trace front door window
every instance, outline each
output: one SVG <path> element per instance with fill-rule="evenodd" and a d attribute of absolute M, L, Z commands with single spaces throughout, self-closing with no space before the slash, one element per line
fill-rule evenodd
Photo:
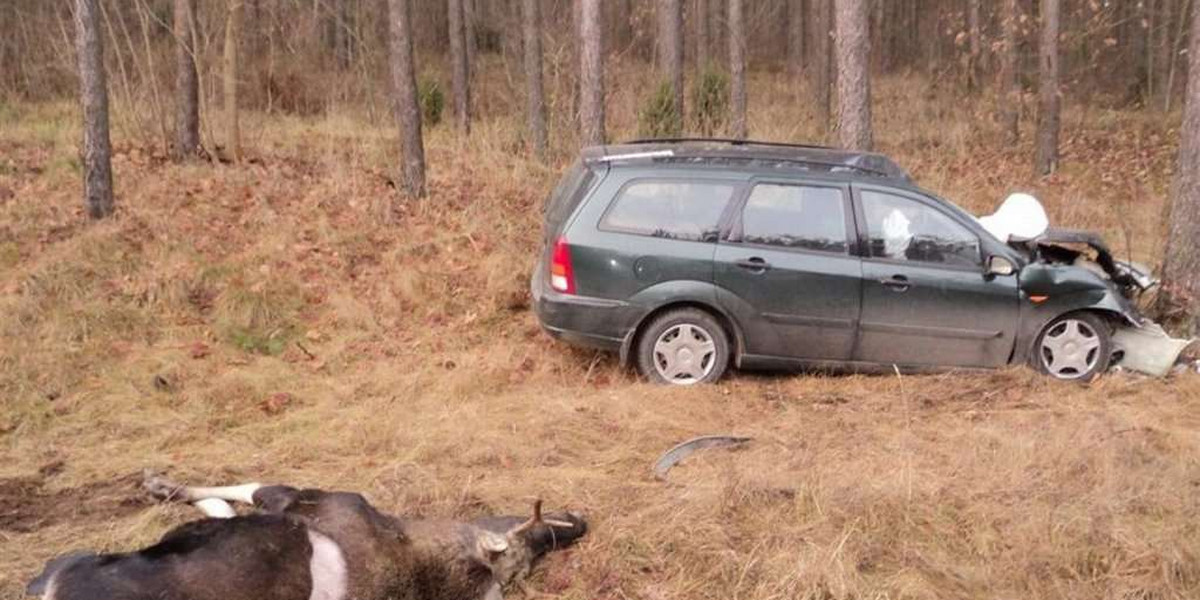
<path fill-rule="evenodd" d="M 893 195 L 865 190 L 861 194 L 869 238 L 867 247 L 871 258 L 927 263 L 932 265 L 978 269 L 982 264 L 978 237 L 943 213 L 916 201 Z"/>

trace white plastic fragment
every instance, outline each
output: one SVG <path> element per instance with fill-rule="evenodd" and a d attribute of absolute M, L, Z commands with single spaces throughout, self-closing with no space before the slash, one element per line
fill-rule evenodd
<path fill-rule="evenodd" d="M 1172 338 L 1158 324 L 1149 323 L 1140 328 L 1125 327 L 1118 328 L 1112 338 L 1115 351 L 1123 354 L 1118 365 L 1124 368 L 1158 377 L 1166 376 L 1177 362 L 1182 351 L 1195 341 Z"/>

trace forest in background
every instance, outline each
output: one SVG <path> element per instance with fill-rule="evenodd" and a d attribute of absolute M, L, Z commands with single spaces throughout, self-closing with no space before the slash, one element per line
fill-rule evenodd
<path fill-rule="evenodd" d="M 372 120 L 388 119 L 394 96 L 388 68 L 387 0 L 204 0 L 195 5 L 195 52 L 202 102 L 213 110 L 201 112 L 208 144 L 222 143 L 215 129 L 223 101 L 222 74 L 230 5 L 241 5 L 241 25 L 235 35 L 239 58 L 238 105 L 246 110 L 297 116 L 352 110 Z M 868 6 L 873 74 L 922 77 L 926 95 L 992 95 L 999 111 L 1014 101 L 1025 118 L 1033 118 L 1038 84 L 1039 3 L 1035 0 L 863 0 Z M 1065 0 L 1062 5 L 1060 42 L 1063 101 L 1098 108 L 1139 108 L 1164 114 L 1181 107 L 1186 80 L 1189 0 Z M 125 135 L 168 147 L 173 128 L 176 69 L 173 3 L 169 0 L 100 2 L 107 68 L 118 128 Z M 750 70 L 769 72 L 796 83 L 796 102 L 815 102 L 828 112 L 837 72 L 828 41 L 833 30 L 832 0 L 759 0 L 744 2 L 746 61 Z M 12 100 L 74 99 L 77 89 L 71 3 L 10 0 L 0 7 L 0 28 L 11 33 L 0 40 L 0 92 Z M 464 1 L 465 50 L 473 87 L 470 108 L 477 118 L 502 118 L 518 112 L 525 91 L 521 2 Z M 575 2 L 540 0 L 545 84 L 555 140 L 577 136 L 578 54 Z M 600 3 L 610 94 L 622 87 L 621 67 L 662 64 L 655 4 L 649 0 L 609 0 Z M 681 0 L 687 104 L 694 108 L 704 72 L 728 73 L 727 0 Z M 452 84 L 447 1 L 414 0 L 411 27 L 418 81 L 427 98 L 436 87 L 449 115 Z M 1010 43 L 1015 46 L 1015 71 L 1022 93 L 1011 101 L 1001 81 L 1004 56 Z M 654 87 L 638 89 L 636 106 L 644 111 L 654 101 Z M 748 91 L 751 107 L 778 101 Z M 681 130 L 697 134 L 703 125 L 688 118 Z M 1004 28 L 1014 14 L 1011 42 Z"/>

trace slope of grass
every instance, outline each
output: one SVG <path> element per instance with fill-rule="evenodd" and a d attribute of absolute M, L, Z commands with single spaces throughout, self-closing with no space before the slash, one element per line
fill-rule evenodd
<path fill-rule="evenodd" d="M 186 509 L 113 500 L 138 497 L 129 475 L 154 466 L 194 482 L 272 481 L 359 490 L 384 509 L 411 515 L 470 516 L 485 512 L 525 512 L 529 495 L 588 513 L 594 529 L 583 544 L 540 567 L 530 589 L 563 598 L 1030 598 L 1192 598 L 1200 596 L 1200 378 L 1193 375 L 1160 382 L 1115 375 L 1088 386 L 1053 383 L 1022 369 L 993 373 L 890 377 L 742 374 L 705 389 L 666 389 L 639 383 L 610 357 L 560 346 L 541 333 L 528 310 L 527 280 L 537 246 L 540 203 L 561 165 L 541 166 L 522 157 L 516 123 L 499 110 L 463 141 L 441 127 L 429 132 L 430 198 L 400 204 L 395 225 L 379 225 L 395 145 L 391 129 L 341 114 L 306 120 L 250 115 L 254 162 L 236 166 L 170 165 L 151 147 L 117 138 L 118 216 L 90 225 L 79 210 L 77 173 L 53 166 L 73 157 L 71 106 L 17 106 L 0 131 L 0 187 L 14 192 L 0 206 L 0 508 L 0 598 L 13 598 L 47 558 L 74 548 L 129 550 L 194 515 Z M 1032 182 L 1027 141 L 1009 148 L 989 122 L 985 103 L 920 95 L 921 85 L 885 79 L 878 88 L 879 143 L 928 187 L 980 212 L 1013 190 L 1035 191 L 1061 225 L 1098 228 L 1140 260 L 1155 262 L 1175 139 L 1162 116 L 1074 111 L 1066 118 L 1064 173 Z M 794 89 L 758 74 L 751 132 L 768 139 L 816 139 L 818 128 Z M 675 469 L 668 484 L 652 479 L 648 467 L 663 449 L 694 435 L 725 432 L 754 436 L 745 451 L 699 454 Z M 636 128 L 636 98 L 618 89 L 610 100 L 616 138 Z M 560 164 L 571 136 L 560 135 Z"/>

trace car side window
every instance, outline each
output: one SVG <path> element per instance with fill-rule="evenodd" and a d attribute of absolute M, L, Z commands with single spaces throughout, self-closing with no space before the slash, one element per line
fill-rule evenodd
<path fill-rule="evenodd" d="M 733 195 L 736 186 L 732 183 L 667 181 L 639 181 L 625 186 L 603 217 L 600 225 L 601 229 L 673 239 L 696 241 L 715 241 L 719 230 L 719 222 L 722 214 Z"/>
<path fill-rule="evenodd" d="M 910 261 L 960 267 L 979 267 L 981 263 L 980 241 L 975 234 L 940 211 L 919 202 L 896 195 L 864 190 L 861 194 L 869 238 L 869 253 L 871 257 Z"/>
<path fill-rule="evenodd" d="M 847 247 L 843 193 L 837 188 L 778 184 L 759 184 L 754 186 L 743 208 L 741 242 L 748 243 L 845 254 Z"/>

